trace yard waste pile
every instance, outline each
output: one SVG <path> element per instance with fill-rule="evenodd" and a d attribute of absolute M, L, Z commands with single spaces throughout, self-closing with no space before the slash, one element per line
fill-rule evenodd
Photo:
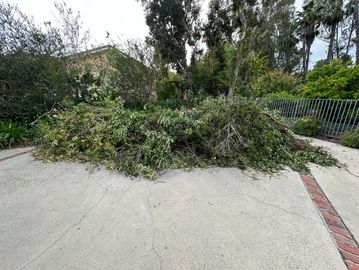
<path fill-rule="evenodd" d="M 265 172 L 274 172 L 286 166 L 298 171 L 307 170 L 306 163 L 311 162 L 328 166 L 337 164 L 337 160 L 321 148 L 312 146 L 307 142 L 297 138 L 287 127 L 282 124 L 280 119 L 255 102 L 244 98 L 229 100 L 222 98 L 208 98 L 196 105 L 171 108 L 162 105 L 150 104 L 145 105 L 143 109 L 135 109 L 125 108 L 120 101 L 109 101 L 97 106 L 81 104 L 68 111 L 62 112 L 51 116 L 45 121 L 39 122 L 40 137 L 38 149 L 36 155 L 39 159 L 53 161 L 67 160 L 102 164 L 111 169 L 115 169 L 132 176 L 143 176 L 150 179 L 156 178 L 160 172 L 166 169 L 216 166 L 221 167 L 253 168 Z"/>

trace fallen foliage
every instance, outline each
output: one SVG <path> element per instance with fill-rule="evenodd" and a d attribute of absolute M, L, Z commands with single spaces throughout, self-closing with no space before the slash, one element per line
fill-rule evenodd
<path fill-rule="evenodd" d="M 97 106 L 81 104 L 68 111 L 53 116 L 39 124 L 41 133 L 40 146 L 37 153 L 38 158 L 52 161 L 67 160 L 99 163 L 133 176 L 141 175 L 151 179 L 155 178 L 159 172 L 166 169 L 216 166 L 245 168 L 249 167 L 266 172 L 274 172 L 286 166 L 298 171 L 307 170 L 306 163 L 311 162 L 323 165 L 336 165 L 338 161 L 321 148 L 311 146 L 308 142 L 298 139 L 277 117 L 255 102 L 245 99 L 237 99 L 230 101 L 223 98 L 208 98 L 198 105 L 176 109 L 148 104 L 141 110 L 124 108 L 121 102 L 111 102 Z"/>

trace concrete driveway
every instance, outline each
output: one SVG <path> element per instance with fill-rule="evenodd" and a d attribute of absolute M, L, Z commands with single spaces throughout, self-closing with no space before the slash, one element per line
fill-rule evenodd
<path fill-rule="evenodd" d="M 186 172 L 178 170 L 166 173 L 155 182 L 139 179 L 132 180 L 122 175 L 82 164 L 62 163 L 47 164 L 35 160 L 30 153 L 0 161 L 0 270 L 25 269 L 82 269 L 124 270 L 133 269 L 274 269 L 311 269 L 340 270 L 346 267 L 332 239 L 311 200 L 298 174 L 288 170 L 272 176 L 234 169 L 211 169 Z M 13 154 L 9 151 L 1 157 Z"/>

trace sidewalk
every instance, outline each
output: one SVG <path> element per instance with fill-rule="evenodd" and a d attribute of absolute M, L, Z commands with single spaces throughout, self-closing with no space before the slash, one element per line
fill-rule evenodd
<path fill-rule="evenodd" d="M 328 198 L 343 220 L 345 224 L 349 229 L 358 243 L 359 241 L 359 150 L 345 147 L 338 144 L 315 139 L 313 142 L 316 145 L 323 146 L 333 153 L 337 158 L 347 166 L 346 168 L 324 168 L 313 164 L 310 166 L 312 174 Z"/>

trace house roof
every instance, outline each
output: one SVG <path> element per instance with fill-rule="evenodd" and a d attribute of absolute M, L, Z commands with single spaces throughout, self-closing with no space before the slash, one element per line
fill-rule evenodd
<path fill-rule="evenodd" d="M 113 46 L 109 45 L 106 45 L 102 46 L 87 50 L 69 55 L 73 57 L 73 56 L 88 55 L 92 55 L 97 53 L 114 49 L 117 49 Z"/>

